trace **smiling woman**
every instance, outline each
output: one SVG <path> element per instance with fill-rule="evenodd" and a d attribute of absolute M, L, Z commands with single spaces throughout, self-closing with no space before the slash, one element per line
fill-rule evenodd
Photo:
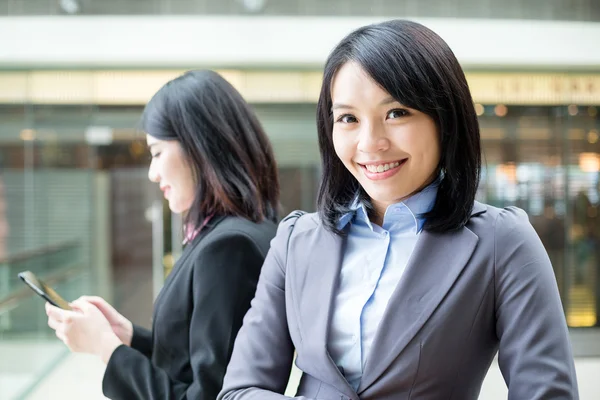
<path fill-rule="evenodd" d="M 486 372 L 496 354 L 511 399 L 578 399 L 577 383 L 566 323 L 552 267 L 541 242 L 523 210 L 514 207 L 498 208 L 475 201 L 481 165 L 479 124 L 463 70 L 448 45 L 430 29 L 414 22 L 395 20 L 359 28 L 340 41 L 326 61 L 317 114 L 317 124 L 323 172 L 318 201 L 318 213 L 300 216 L 293 213 L 281 223 L 263 268 L 256 295 L 239 334 L 219 399 L 281 399 L 295 350 L 302 376 L 295 399 L 320 399 L 383 400 L 451 398 L 477 400 Z"/>

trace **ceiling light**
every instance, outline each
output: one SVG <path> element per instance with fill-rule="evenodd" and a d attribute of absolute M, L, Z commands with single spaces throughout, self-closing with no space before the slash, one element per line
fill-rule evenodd
<path fill-rule="evenodd" d="M 256 13 L 254 12 L 259 12 L 263 10 L 265 6 L 267 1 L 265 0 L 239 0 L 239 1 L 242 5 L 246 11 Z"/>
<path fill-rule="evenodd" d="M 59 3 L 60 6 L 63 11 L 68 14 L 75 14 L 79 12 L 80 8 L 80 6 L 77 0 L 60 0 Z"/>

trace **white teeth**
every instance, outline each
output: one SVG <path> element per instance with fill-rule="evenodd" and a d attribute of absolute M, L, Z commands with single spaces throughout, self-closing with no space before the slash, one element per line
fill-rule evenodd
<path fill-rule="evenodd" d="M 367 165 L 365 166 L 368 171 L 374 173 L 381 173 L 386 171 L 392 168 L 398 167 L 400 164 L 400 162 L 393 162 L 395 163 L 381 164 L 376 166 L 374 165 Z"/>

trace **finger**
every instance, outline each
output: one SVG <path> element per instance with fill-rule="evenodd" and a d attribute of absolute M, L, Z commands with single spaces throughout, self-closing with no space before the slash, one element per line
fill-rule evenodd
<path fill-rule="evenodd" d="M 50 307 L 47 313 L 49 319 L 52 319 L 61 324 L 68 325 L 72 323 L 73 319 L 76 315 L 76 313 L 72 311 L 63 310 L 59 308 L 52 306 L 48 306 Z"/>
<path fill-rule="evenodd" d="M 48 303 L 46 303 L 46 313 L 49 318 L 52 318 L 62 323 L 65 317 L 63 310 Z"/>
<path fill-rule="evenodd" d="M 79 311 L 85 313 L 90 310 L 91 306 L 95 308 L 95 306 L 86 301 L 76 300 L 74 302 L 70 303 L 70 304 L 74 310 Z"/>
<path fill-rule="evenodd" d="M 98 296 L 84 296 L 86 295 L 82 296 L 78 299 L 76 300 L 80 300 L 88 302 L 93 304 L 97 306 L 101 304 L 107 304 L 103 298 Z"/>
<path fill-rule="evenodd" d="M 97 308 L 104 314 L 109 314 L 116 313 L 116 310 L 108 303 L 102 298 L 97 296 L 82 296 L 79 300 L 85 301 L 93 305 Z"/>
<path fill-rule="evenodd" d="M 49 302 L 45 302 L 44 306 L 46 314 L 48 315 L 50 311 L 52 306 L 51 305 Z"/>
<path fill-rule="evenodd" d="M 59 329 L 62 324 L 58 321 L 52 318 L 49 318 L 48 321 L 48 326 L 54 330 L 57 331 L 55 330 Z"/>
<path fill-rule="evenodd" d="M 56 337 L 62 341 L 62 342 L 66 344 L 65 341 L 65 337 L 62 331 L 63 330 L 57 329 L 55 332 Z"/>

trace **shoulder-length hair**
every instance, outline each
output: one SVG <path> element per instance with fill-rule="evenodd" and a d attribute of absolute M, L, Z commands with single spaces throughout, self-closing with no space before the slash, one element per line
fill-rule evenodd
<path fill-rule="evenodd" d="M 208 70 L 187 72 L 164 85 L 147 104 L 142 115 L 141 128 L 147 134 L 161 140 L 175 140 L 179 142 L 191 165 L 196 182 L 195 198 L 186 216 L 186 224 L 194 228 L 199 228 L 208 215 L 235 215 L 257 222 L 267 219 L 276 222 L 279 203 L 279 184 L 276 163 L 270 142 L 254 112 L 235 88 L 216 72 Z"/>
<path fill-rule="evenodd" d="M 325 226 L 331 231 L 344 234 L 336 228 L 341 215 L 348 212 L 352 200 L 358 195 L 368 201 L 368 197 L 355 178 L 345 167 L 335 153 L 332 136 L 333 124 L 331 89 L 337 71 L 347 62 L 356 62 L 379 85 L 401 104 L 425 113 L 435 121 L 439 134 L 441 146 L 441 159 L 438 167 L 443 177 L 439 185 L 437 199 L 431 211 L 424 215 L 426 219 L 424 228 L 430 231 L 443 232 L 458 229 L 469 220 L 479 182 L 481 163 L 479 127 L 472 99 L 464 73 L 451 49 L 437 34 L 420 24 L 404 20 L 394 20 L 359 28 L 344 38 L 333 50 L 326 61 L 317 112 L 317 127 L 323 168 L 317 203 L 319 214 Z"/>

